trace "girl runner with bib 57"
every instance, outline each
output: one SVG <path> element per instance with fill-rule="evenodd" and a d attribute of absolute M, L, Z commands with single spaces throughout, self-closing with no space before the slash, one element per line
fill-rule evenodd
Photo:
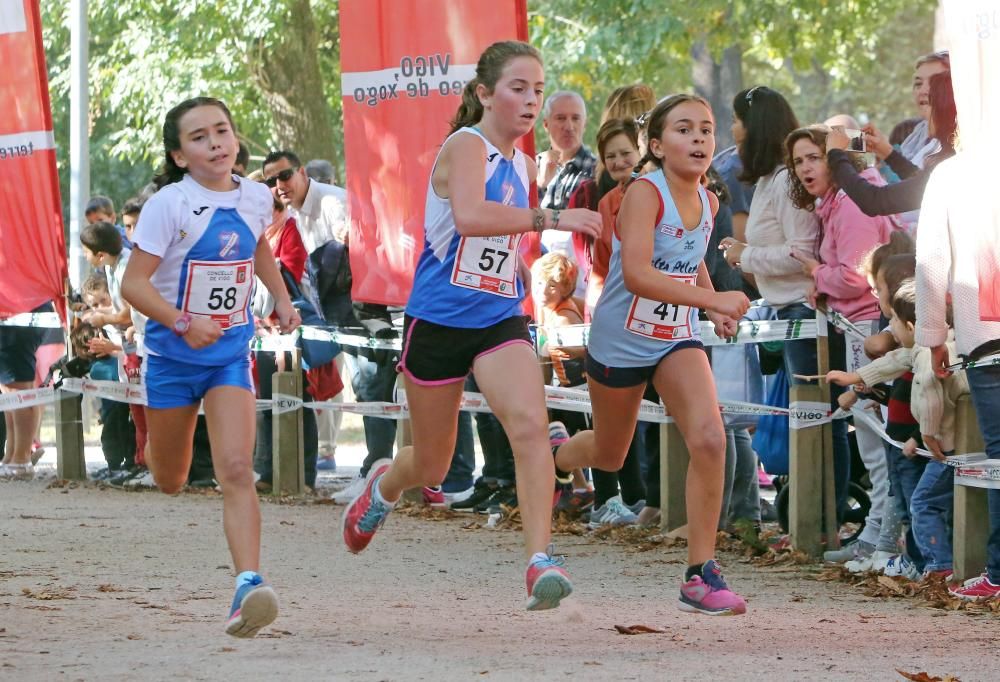
<path fill-rule="evenodd" d="M 579 432 L 556 450 L 556 467 L 563 472 L 586 466 L 617 472 L 626 457 L 646 385 L 650 380 L 681 432 L 691 456 L 686 485 L 688 529 L 688 569 L 680 590 L 680 609 L 712 615 L 744 614 L 745 601 L 729 589 L 714 558 L 716 531 L 722 498 L 725 439 L 711 368 L 699 336 L 697 308 L 705 308 L 719 336 L 733 336 L 738 320 L 750 306 L 742 292 L 715 292 L 703 260 L 719 201 L 700 184 L 714 153 L 714 117 L 705 99 L 690 95 L 674 95 L 659 102 L 648 115 L 648 151 L 635 170 L 650 162 L 659 168 L 633 182 L 626 192 L 618 218 L 607 280 L 593 314 L 586 366 L 593 412 L 593 430 Z"/>
<path fill-rule="evenodd" d="M 567 573 L 546 549 L 549 543 L 554 479 L 542 376 L 521 309 L 524 287 L 517 274 L 518 243 L 522 233 L 552 229 L 580 232 L 595 239 L 602 229 L 599 213 L 585 209 L 559 211 L 528 208 L 529 191 L 537 173 L 535 163 L 514 145 L 533 128 L 541 106 L 544 76 L 540 54 L 529 44 L 514 41 L 491 44 L 479 58 L 475 78 L 468 83 L 449 135 L 442 146 L 431 173 L 425 210 L 425 241 L 405 315 L 403 348 L 399 368 L 404 374 L 414 445 L 400 449 L 395 461 L 383 460 L 372 465 L 365 489 L 343 512 L 343 539 L 350 552 L 358 553 L 366 548 L 405 489 L 439 485 L 447 474 L 456 440 L 458 414 L 466 375 L 471 372 L 508 436 L 516 462 L 516 487 L 526 543 L 528 610 L 552 609 L 573 590 Z"/>
<path fill-rule="evenodd" d="M 249 344 L 255 329 L 250 307 L 256 274 L 273 295 L 282 332 L 290 332 L 300 324 L 263 231 L 272 221 L 272 195 L 266 186 L 235 176 L 232 171 L 239 145 L 228 108 L 220 100 L 200 97 L 182 102 L 167 113 L 163 127 L 166 164 L 154 181 L 159 190 L 145 204 L 134 235 L 135 246 L 122 283 L 123 297 L 149 319 L 146 329 L 148 465 L 160 490 L 173 495 L 185 485 L 192 458 L 192 445 L 199 405 L 203 398 L 215 473 L 223 492 L 224 529 L 236 573 L 236 591 L 225 632 L 236 637 L 251 637 L 277 616 L 277 597 L 259 575 L 260 517 L 252 467 L 255 432 L 255 393 L 250 371 Z"/>

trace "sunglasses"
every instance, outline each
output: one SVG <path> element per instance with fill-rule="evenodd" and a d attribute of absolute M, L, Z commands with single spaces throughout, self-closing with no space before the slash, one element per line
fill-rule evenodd
<path fill-rule="evenodd" d="M 287 182 L 293 177 L 293 175 L 297 172 L 298 168 L 288 168 L 278 172 L 276 174 L 264 179 L 264 184 L 270 188 L 275 188 L 278 181 Z"/>

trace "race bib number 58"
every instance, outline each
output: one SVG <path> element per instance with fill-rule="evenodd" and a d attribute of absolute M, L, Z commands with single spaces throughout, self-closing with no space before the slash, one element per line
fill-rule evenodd
<path fill-rule="evenodd" d="M 252 260 L 223 262 L 211 261 L 189 261 L 183 301 L 183 310 L 193 315 L 208 317 L 217 322 L 224 330 L 248 324 L 247 308 L 253 285 L 254 271 Z"/>
<path fill-rule="evenodd" d="M 451 279 L 452 285 L 476 290 L 507 298 L 517 298 L 516 279 L 517 248 L 520 235 L 512 236 L 480 237 L 464 237 L 460 240 Z"/>
<path fill-rule="evenodd" d="M 677 305 L 634 296 L 625 324 L 627 330 L 638 335 L 650 338 L 669 341 L 690 339 L 693 335 L 690 317 L 691 307 L 684 305 Z M 670 274 L 669 276 L 682 283 L 695 285 L 696 275 L 682 275 Z"/>

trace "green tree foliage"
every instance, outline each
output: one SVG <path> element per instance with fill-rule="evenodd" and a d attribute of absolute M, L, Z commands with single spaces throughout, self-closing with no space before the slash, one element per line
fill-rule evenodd
<path fill-rule="evenodd" d="M 589 103 L 591 113 L 586 140 L 593 141 L 602 103 L 616 85 L 645 81 L 661 94 L 693 89 L 692 50 L 703 44 L 717 63 L 725 51 L 740 62 L 739 77 L 720 83 L 715 101 L 724 143 L 729 114 L 726 106 L 740 86 L 766 83 L 786 94 L 803 123 L 841 112 L 866 115 L 886 129 L 914 113 L 908 89 L 914 57 L 931 49 L 935 0 L 699 0 L 529 0 L 530 37 L 546 57 L 548 87 L 580 90 Z M 273 147 L 301 145 L 304 156 L 327 156 L 339 164 L 341 129 L 338 0 L 90 0 L 90 138 L 92 190 L 122 201 L 146 184 L 161 156 L 160 125 L 168 107 L 195 94 L 210 94 L 225 99 L 252 154 L 260 156 Z M 63 192 L 68 198 L 69 46 L 67 3 L 42 2 L 43 25 Z M 295 50 L 296 46 L 314 43 L 318 78 L 304 91 L 282 98 L 291 69 L 310 57 Z"/>
<path fill-rule="evenodd" d="M 766 84 L 786 94 L 802 122 L 822 120 L 832 113 L 849 113 L 870 117 L 887 129 L 900 120 L 915 114 L 908 88 L 915 56 L 931 51 L 936 0 L 884 0 L 876 3 L 863 0 L 702 0 L 696 3 L 678 0 L 534 0 L 529 3 L 529 23 L 532 40 L 545 54 L 549 88 L 577 88 L 592 105 L 587 140 L 593 140 L 600 106 L 615 86 L 644 81 L 661 94 L 693 90 L 691 49 L 703 42 L 718 61 L 725 49 L 736 47 L 742 55 L 744 85 Z M 729 111 L 717 111 L 721 129 L 727 127 Z M 721 97 L 730 102 L 738 87 Z"/>

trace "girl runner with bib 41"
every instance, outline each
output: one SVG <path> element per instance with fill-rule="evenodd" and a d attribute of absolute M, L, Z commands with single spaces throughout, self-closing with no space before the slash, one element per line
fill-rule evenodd
<path fill-rule="evenodd" d="M 364 551 L 405 489 L 439 485 L 447 474 L 456 439 L 457 420 L 465 379 L 470 370 L 510 440 L 516 463 L 516 482 L 528 563 L 526 578 L 529 610 L 551 609 L 573 590 L 567 573 L 546 549 L 549 545 L 554 477 L 542 376 L 521 309 L 524 287 L 517 274 L 518 243 L 522 233 L 556 228 L 598 237 L 601 227 L 600 214 L 586 209 L 555 211 L 528 208 L 529 189 L 536 176 L 535 163 L 514 145 L 533 128 L 541 105 L 544 77 L 540 54 L 529 44 L 511 41 L 492 44 L 479 58 L 475 78 L 466 86 L 462 102 L 431 172 L 425 210 L 425 243 L 406 310 L 400 371 L 404 374 L 414 446 L 402 448 L 394 461 L 383 460 L 372 465 L 364 491 L 344 510 L 343 539 L 351 553 Z"/>
<path fill-rule="evenodd" d="M 659 102 L 648 115 L 648 151 L 636 168 L 636 172 L 651 161 L 658 169 L 630 184 L 618 216 L 607 281 L 593 314 L 586 366 L 593 412 L 593 430 L 579 432 L 556 450 L 556 468 L 565 471 L 588 466 L 607 471 L 619 471 L 629 448 L 646 384 L 650 381 L 681 431 L 690 454 L 686 488 L 689 568 L 680 588 L 680 609 L 712 615 L 743 614 L 746 602 L 729 589 L 714 558 L 716 531 L 723 489 L 725 436 L 709 362 L 699 337 L 697 308 L 705 308 L 719 336 L 733 336 L 738 320 L 750 306 L 742 292 L 715 292 L 703 260 L 718 206 L 717 199 L 700 185 L 714 153 L 714 119 L 708 103 L 693 95 L 674 95 Z"/>
<path fill-rule="evenodd" d="M 251 637 L 277 617 L 277 596 L 259 575 L 260 517 L 252 467 L 255 432 L 255 393 L 250 371 L 249 343 L 255 330 L 250 309 L 255 274 L 276 298 L 275 310 L 283 332 L 290 332 L 300 324 L 263 231 L 272 221 L 272 195 L 266 186 L 232 175 L 239 145 L 229 111 L 219 99 L 195 98 L 177 105 L 166 115 L 163 127 L 165 162 L 163 172 L 154 179 L 159 191 L 146 202 L 134 233 L 135 246 L 121 285 L 124 299 L 149 318 L 146 329 L 148 465 L 160 490 L 172 495 L 185 485 L 192 458 L 192 445 L 199 404 L 204 401 L 215 474 L 223 492 L 224 528 L 237 577 L 236 591 L 226 628 L 228 635 Z"/>

